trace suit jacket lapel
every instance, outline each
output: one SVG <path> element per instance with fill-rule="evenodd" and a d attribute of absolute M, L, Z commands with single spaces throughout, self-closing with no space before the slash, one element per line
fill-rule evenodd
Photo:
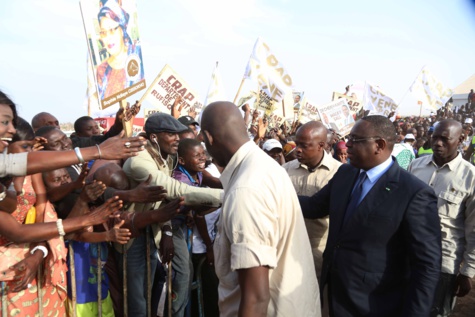
<path fill-rule="evenodd" d="M 367 217 L 371 213 L 379 208 L 382 203 L 390 200 L 390 195 L 398 188 L 399 176 L 400 171 L 399 166 L 395 161 L 386 173 L 384 173 L 374 185 L 361 202 L 352 216 L 343 226 L 343 230 L 350 226 L 351 229 L 351 223 L 356 222 Z"/>
<path fill-rule="evenodd" d="M 352 191 L 359 174 L 360 169 L 354 168 L 349 172 L 345 174 L 343 180 L 344 182 L 341 187 L 338 188 L 336 195 L 341 198 L 337 200 L 337 202 L 335 205 L 335 209 L 333 213 L 335 215 L 330 220 L 330 222 L 333 222 L 340 232 L 340 228 L 342 228 L 343 222 L 348 204 L 349 203 Z M 349 183 L 352 186 L 348 186 Z"/>

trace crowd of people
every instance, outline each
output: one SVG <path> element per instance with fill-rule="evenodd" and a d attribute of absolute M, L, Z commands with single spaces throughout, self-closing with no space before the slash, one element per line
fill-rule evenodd
<path fill-rule="evenodd" d="M 204 108 L 200 123 L 190 114 L 182 116 L 178 98 L 169 114 L 157 113 L 147 118 L 142 133 L 135 137 L 124 137 L 122 122 L 127 110 L 118 110 L 114 125 L 103 134 L 93 118 L 85 116 L 76 120 L 73 135 L 68 136 L 59 128 L 59 121 L 52 113 L 40 112 L 29 122 L 18 116 L 14 102 L 0 92 L 0 253 L 1 311 L 8 316 L 391 316 L 449 316 L 455 304 L 455 298 L 468 294 L 475 271 L 475 182 L 473 121 L 474 109 L 468 104 L 455 110 L 445 107 L 427 117 L 408 117 L 371 115 L 358 118 L 348 135 L 343 136 L 320 121 L 269 127 L 266 119 L 245 105 L 240 109 L 230 102 L 215 102 Z"/>

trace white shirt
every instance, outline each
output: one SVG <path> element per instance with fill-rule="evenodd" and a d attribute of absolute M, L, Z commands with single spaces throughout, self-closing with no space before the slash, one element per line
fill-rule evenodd
<path fill-rule="evenodd" d="M 241 146 L 233 156 L 222 174 L 221 179 L 225 192 L 220 220 L 218 224 L 218 232 L 214 245 L 215 267 L 219 282 L 219 299 L 220 317 L 238 316 L 241 297 L 237 270 L 263 266 L 269 267 L 269 284 L 270 298 L 267 316 L 321 316 L 318 285 L 313 264 L 311 251 L 298 199 L 292 184 L 285 170 L 251 141 Z"/>

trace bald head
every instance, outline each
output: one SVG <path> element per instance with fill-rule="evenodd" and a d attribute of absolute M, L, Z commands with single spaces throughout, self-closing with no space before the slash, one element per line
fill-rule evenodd
<path fill-rule="evenodd" d="M 41 112 L 36 115 L 33 118 L 31 123 L 32 127 L 35 132 L 42 127 L 47 126 L 53 126 L 59 129 L 60 129 L 59 123 L 57 119 L 52 114 L 45 112 Z"/>
<path fill-rule="evenodd" d="M 319 121 L 310 121 L 302 126 L 297 130 L 295 142 L 297 146 L 295 150 L 298 161 L 302 164 L 306 165 L 307 167 L 314 168 L 320 163 L 323 157 L 327 138 L 327 128 Z"/>
<path fill-rule="evenodd" d="M 94 176 L 94 180 L 100 181 L 104 183 L 108 187 L 110 187 L 121 190 L 125 190 L 129 189 L 129 185 L 127 177 L 125 173 L 120 166 L 115 163 L 109 163 L 100 167 L 95 171 Z"/>
<path fill-rule="evenodd" d="M 201 128 L 207 149 L 213 158 L 215 158 L 220 166 L 225 166 L 234 153 L 245 143 L 249 141 L 246 126 L 243 118 L 237 106 L 230 102 L 220 101 L 208 105 L 202 113 Z"/>
<path fill-rule="evenodd" d="M 300 134 L 307 133 L 312 137 L 315 138 L 319 138 L 325 141 L 327 137 L 327 133 L 331 135 L 331 131 L 330 131 L 324 126 L 322 122 L 318 121 L 310 121 L 303 125 L 298 129 L 296 134 Z"/>

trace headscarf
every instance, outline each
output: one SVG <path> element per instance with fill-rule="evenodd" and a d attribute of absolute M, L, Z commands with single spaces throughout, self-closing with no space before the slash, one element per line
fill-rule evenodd
<path fill-rule="evenodd" d="M 283 153 L 285 157 L 294 151 L 296 147 L 296 143 L 294 141 L 290 141 L 286 143 L 283 148 Z"/>
<path fill-rule="evenodd" d="M 98 20 L 99 24 L 102 17 L 107 17 L 117 22 L 121 28 L 123 32 L 123 36 L 124 42 L 127 38 L 130 45 L 131 43 L 131 39 L 127 33 L 127 29 L 129 18 L 129 14 L 114 0 L 108 0 L 105 4 L 100 10 L 98 14 Z"/>

